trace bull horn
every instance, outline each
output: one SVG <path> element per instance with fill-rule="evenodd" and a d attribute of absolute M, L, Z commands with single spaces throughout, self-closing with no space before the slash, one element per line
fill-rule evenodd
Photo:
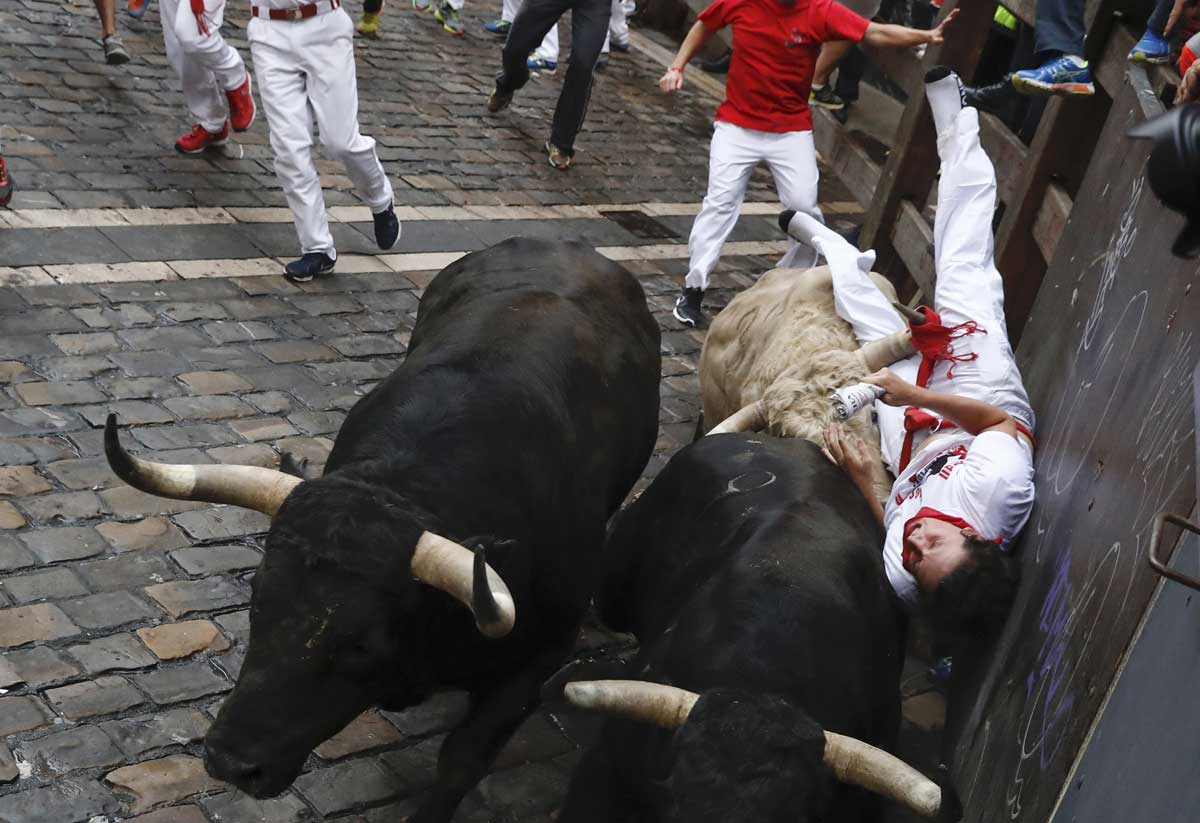
<path fill-rule="evenodd" d="M 911 766 L 889 753 L 855 738 L 825 731 L 826 742 L 824 761 L 840 782 L 851 784 L 888 798 L 927 819 L 935 819 L 940 811 L 942 796 L 940 787 Z"/>
<path fill-rule="evenodd" d="M 417 579 L 452 596 L 471 609 L 480 632 L 490 638 L 501 638 L 512 632 L 516 617 L 515 602 L 503 579 L 484 561 L 482 553 L 475 553 L 459 544 L 429 532 L 423 532 L 417 543 L 411 563 L 411 570 Z M 483 590 L 476 595 L 476 588 Z"/>
<path fill-rule="evenodd" d="M 864 344 L 859 350 L 869 374 L 888 366 L 897 361 L 902 360 L 916 353 L 916 349 L 912 342 L 911 329 L 906 329 Z"/>
<path fill-rule="evenodd" d="M 699 697 L 696 693 L 668 685 L 634 680 L 601 680 L 597 681 L 577 681 L 566 684 L 564 694 L 568 701 L 577 707 L 612 714 L 633 720 L 650 723 L 664 729 L 673 730 L 683 725 Z"/>
<path fill-rule="evenodd" d="M 766 412 L 761 399 L 746 406 L 728 417 L 708 432 L 708 435 L 737 432 L 752 432 L 761 430 L 766 424 Z"/>
<path fill-rule="evenodd" d="M 893 308 L 899 313 L 908 321 L 909 325 L 922 325 L 926 322 L 926 318 L 924 314 L 902 303 L 896 301 L 892 301 Z"/>
<path fill-rule="evenodd" d="M 840 782 L 857 786 L 888 798 L 929 819 L 937 818 L 941 804 L 941 790 L 938 785 L 895 756 L 854 738 L 826 731 L 826 742 L 823 760 Z M 567 684 L 563 693 L 573 705 L 652 724 L 673 731 L 684 723 L 699 698 L 698 694 L 672 686 L 642 681 L 606 680 L 602 681 L 578 681 Z"/>
<path fill-rule="evenodd" d="M 131 486 L 146 493 L 167 498 L 228 504 L 251 509 L 273 516 L 293 489 L 303 481 L 299 478 L 276 470 L 256 466 L 168 464 L 145 461 L 131 455 L 120 445 L 115 414 L 109 414 L 106 421 L 104 439 L 105 453 L 109 466 L 117 476 Z"/>

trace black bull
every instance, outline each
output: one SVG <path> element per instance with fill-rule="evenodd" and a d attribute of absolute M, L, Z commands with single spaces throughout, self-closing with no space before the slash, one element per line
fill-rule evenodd
<path fill-rule="evenodd" d="M 685 724 L 674 733 L 632 720 L 609 719 L 575 773 L 559 823 L 714 820 L 751 823 L 873 820 L 879 803 L 864 791 L 833 783 L 822 764 L 822 728 L 890 749 L 898 729 L 903 620 L 885 577 L 880 551 L 884 538 L 861 496 L 845 475 L 808 442 L 760 435 L 725 434 L 706 437 L 677 453 L 645 493 L 613 519 L 604 558 L 611 568 L 598 599 L 601 616 L 614 627 L 637 634 L 642 649 L 621 678 L 667 683 L 702 695 Z"/>
<path fill-rule="evenodd" d="M 396 711 L 419 703 L 439 689 L 467 689 L 473 698 L 469 716 L 443 744 L 433 793 L 415 820 L 446 820 L 536 702 L 539 686 L 568 653 L 598 576 L 606 522 L 640 475 L 652 451 L 657 432 L 660 335 L 639 284 L 627 271 L 580 244 L 514 239 L 464 258 L 440 272 L 424 293 L 405 363 L 350 410 L 321 477 L 300 483 L 280 507 L 266 540 L 266 553 L 253 581 L 248 652 L 239 677 L 206 739 L 206 763 L 210 773 L 260 797 L 277 794 L 295 778 L 309 752 L 372 704 Z M 482 637 L 464 605 L 414 579 L 409 566 L 417 539 L 424 531 L 491 547 L 486 558 L 511 589 L 518 615 L 512 633 L 499 641 Z"/>

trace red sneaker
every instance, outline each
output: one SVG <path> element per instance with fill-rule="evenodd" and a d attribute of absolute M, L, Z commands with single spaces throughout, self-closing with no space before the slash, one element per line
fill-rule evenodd
<path fill-rule="evenodd" d="M 8 205 L 11 200 L 14 191 L 14 187 L 11 178 L 8 174 L 4 159 L 0 156 L 0 207 L 4 207 Z"/>
<path fill-rule="evenodd" d="M 230 123 L 235 132 L 243 132 L 249 128 L 255 117 L 256 109 L 251 92 L 251 81 L 248 72 L 244 83 L 235 89 L 226 92 L 230 115 Z"/>
<path fill-rule="evenodd" d="M 176 150 L 185 154 L 198 154 L 213 146 L 219 146 L 226 143 L 228 135 L 228 123 L 222 125 L 221 131 L 216 133 L 207 131 L 202 125 L 196 124 L 190 132 L 184 135 L 176 141 L 175 146 Z"/>

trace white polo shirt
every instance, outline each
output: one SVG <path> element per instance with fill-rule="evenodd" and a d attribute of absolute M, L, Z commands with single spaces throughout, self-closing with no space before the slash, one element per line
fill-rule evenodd
<path fill-rule="evenodd" d="M 885 567 L 888 578 L 899 597 L 910 608 L 916 606 L 918 591 L 916 581 L 902 566 L 903 526 L 923 508 L 930 508 L 950 517 L 966 521 L 985 539 L 1000 539 L 1001 548 L 1007 550 L 1028 519 L 1034 500 L 1033 465 L 1032 449 L 1026 441 L 997 430 L 975 436 L 962 432 L 938 445 L 933 453 L 920 452 L 894 484 L 885 509 L 886 538 L 884 548 Z"/>

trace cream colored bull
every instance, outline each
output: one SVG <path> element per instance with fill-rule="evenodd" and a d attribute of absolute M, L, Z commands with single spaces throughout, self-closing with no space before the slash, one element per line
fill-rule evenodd
<path fill-rule="evenodd" d="M 700 375 L 704 420 L 717 425 L 709 432 L 763 430 L 777 436 L 805 438 L 824 448 L 823 430 L 831 419 L 830 395 L 836 388 L 860 381 L 862 377 L 914 352 L 908 331 L 859 347 L 849 324 L 836 314 L 830 270 L 824 266 L 810 269 L 774 269 L 763 275 L 755 285 L 737 295 L 712 323 L 701 354 Z M 874 459 L 873 481 L 879 500 L 887 498 L 891 484 L 880 455 L 879 434 L 871 415 L 863 412 L 846 422 L 846 427 L 864 441 Z M 884 294 L 895 304 L 895 290 L 885 278 L 872 272 L 871 277 Z"/>

